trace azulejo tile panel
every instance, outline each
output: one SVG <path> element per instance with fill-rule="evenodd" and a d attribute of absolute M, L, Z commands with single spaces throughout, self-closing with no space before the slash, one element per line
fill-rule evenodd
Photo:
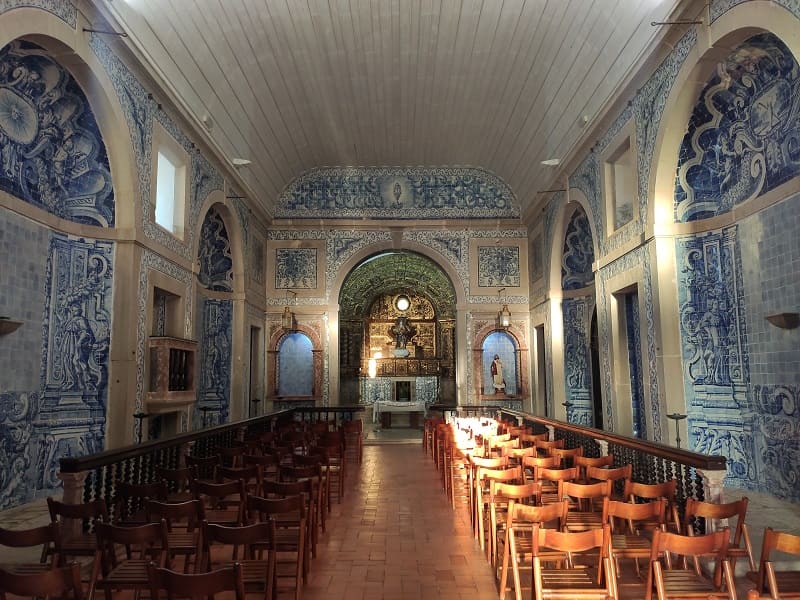
<path fill-rule="evenodd" d="M 77 23 L 77 10 L 72 1 L 60 0 L 0 0 L 0 14 L 16 8 L 38 8 L 51 13 L 58 17 L 74 29 Z"/>
<path fill-rule="evenodd" d="M 317 248 L 277 248 L 275 256 L 275 289 L 317 289 Z"/>
<path fill-rule="evenodd" d="M 593 419 L 591 389 L 591 374 L 589 356 L 589 315 L 594 301 L 591 296 L 579 298 L 570 298 L 562 300 L 562 309 L 564 324 L 564 357 L 566 397 L 572 406 L 567 407 L 567 417 L 569 422 L 587 426 L 593 426 Z"/>
<path fill-rule="evenodd" d="M 212 207 L 207 213 L 201 229 L 198 251 L 198 262 L 200 267 L 198 277 L 199 283 L 207 289 L 218 291 L 233 292 L 233 264 L 228 233 L 224 222 L 218 211 Z"/>
<path fill-rule="evenodd" d="M 339 219 L 346 218 L 405 219 L 489 218 L 519 218 L 519 206 L 511 190 L 501 179 L 486 171 L 474 168 L 370 167 L 337 167 L 313 169 L 292 182 L 279 198 L 276 216 L 280 218 L 318 218 Z"/>
<path fill-rule="evenodd" d="M 724 62 L 720 63 L 702 91 L 692 114 L 679 154 L 674 202 L 675 220 L 681 222 L 699 220 L 728 212 L 737 205 L 759 196 L 800 175 L 800 110 L 795 99 L 800 95 L 800 67 L 787 46 L 773 34 L 763 33 L 752 37 L 734 49 Z"/>
<path fill-rule="evenodd" d="M 58 217 L 78 223 L 113 228 L 115 217 L 114 195 L 106 149 L 89 101 L 71 74 L 38 45 L 25 41 L 15 41 L 0 50 L 0 154 L 2 158 L 0 172 L 0 189 Z"/>
<path fill-rule="evenodd" d="M 478 287 L 520 287 L 519 247 L 499 246 L 494 246 L 478 246 L 477 250 L 478 268 Z"/>
<path fill-rule="evenodd" d="M 712 0 L 710 8 L 710 20 L 712 24 L 715 21 L 726 12 L 739 5 L 751 1 L 749 0 Z M 790 11 L 794 16 L 800 19 L 800 0 L 773 0 L 774 3 L 784 7 Z"/>
<path fill-rule="evenodd" d="M 193 410 L 194 429 L 214 426 L 228 421 L 230 407 L 233 303 L 229 300 L 203 298 L 200 307 L 202 314 L 199 334 L 200 342 L 198 401 Z"/>
<path fill-rule="evenodd" d="M 593 237 L 587 216 L 583 209 L 579 208 L 573 214 L 566 231 L 562 257 L 562 289 L 569 290 L 582 288 L 592 283 L 594 279 L 593 267 L 594 255 Z"/>

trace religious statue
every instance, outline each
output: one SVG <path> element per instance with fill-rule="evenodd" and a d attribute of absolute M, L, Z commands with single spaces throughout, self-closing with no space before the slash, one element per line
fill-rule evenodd
<path fill-rule="evenodd" d="M 503 375 L 503 365 L 499 355 L 495 354 L 493 362 L 491 364 L 491 372 L 494 390 L 495 394 L 505 393 L 505 383 Z"/>
<path fill-rule="evenodd" d="M 406 316 L 399 316 L 397 319 L 395 324 L 389 329 L 395 341 L 395 356 L 408 356 L 408 351 L 405 346 L 417 332 L 416 327 L 411 324 Z"/>

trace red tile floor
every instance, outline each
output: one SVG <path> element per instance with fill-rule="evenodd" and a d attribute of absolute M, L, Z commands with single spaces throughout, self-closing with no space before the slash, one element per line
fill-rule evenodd
<path fill-rule="evenodd" d="M 303 600 L 367 599 L 372 600 L 494 599 L 498 597 L 491 569 L 472 536 L 469 514 L 465 505 L 452 510 L 440 485 L 438 474 L 431 459 L 423 454 L 420 443 L 365 446 L 362 467 L 350 464 L 344 501 L 333 505 L 333 517 L 328 522 L 328 530 L 320 539 L 317 559 L 313 561 L 308 584 L 303 590 Z"/>

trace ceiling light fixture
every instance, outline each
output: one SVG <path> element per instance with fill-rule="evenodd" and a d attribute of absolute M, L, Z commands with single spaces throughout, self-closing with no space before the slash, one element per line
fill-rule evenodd
<path fill-rule="evenodd" d="M 236 167 L 249 166 L 252 162 L 253 161 L 243 158 L 238 158 L 238 157 L 231 160 L 232 164 Z"/>
<path fill-rule="evenodd" d="M 559 158 L 552 158 L 541 161 L 541 164 L 547 166 L 556 166 L 560 165 L 561 161 Z"/>

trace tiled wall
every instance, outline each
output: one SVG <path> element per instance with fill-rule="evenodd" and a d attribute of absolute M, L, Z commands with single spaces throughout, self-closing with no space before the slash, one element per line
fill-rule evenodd
<path fill-rule="evenodd" d="M 233 308 L 232 301 L 209 298 L 202 298 L 199 304 L 200 323 L 198 325 L 201 339 L 200 343 L 198 401 L 194 414 L 194 422 L 193 429 L 227 422 L 230 408 Z"/>

